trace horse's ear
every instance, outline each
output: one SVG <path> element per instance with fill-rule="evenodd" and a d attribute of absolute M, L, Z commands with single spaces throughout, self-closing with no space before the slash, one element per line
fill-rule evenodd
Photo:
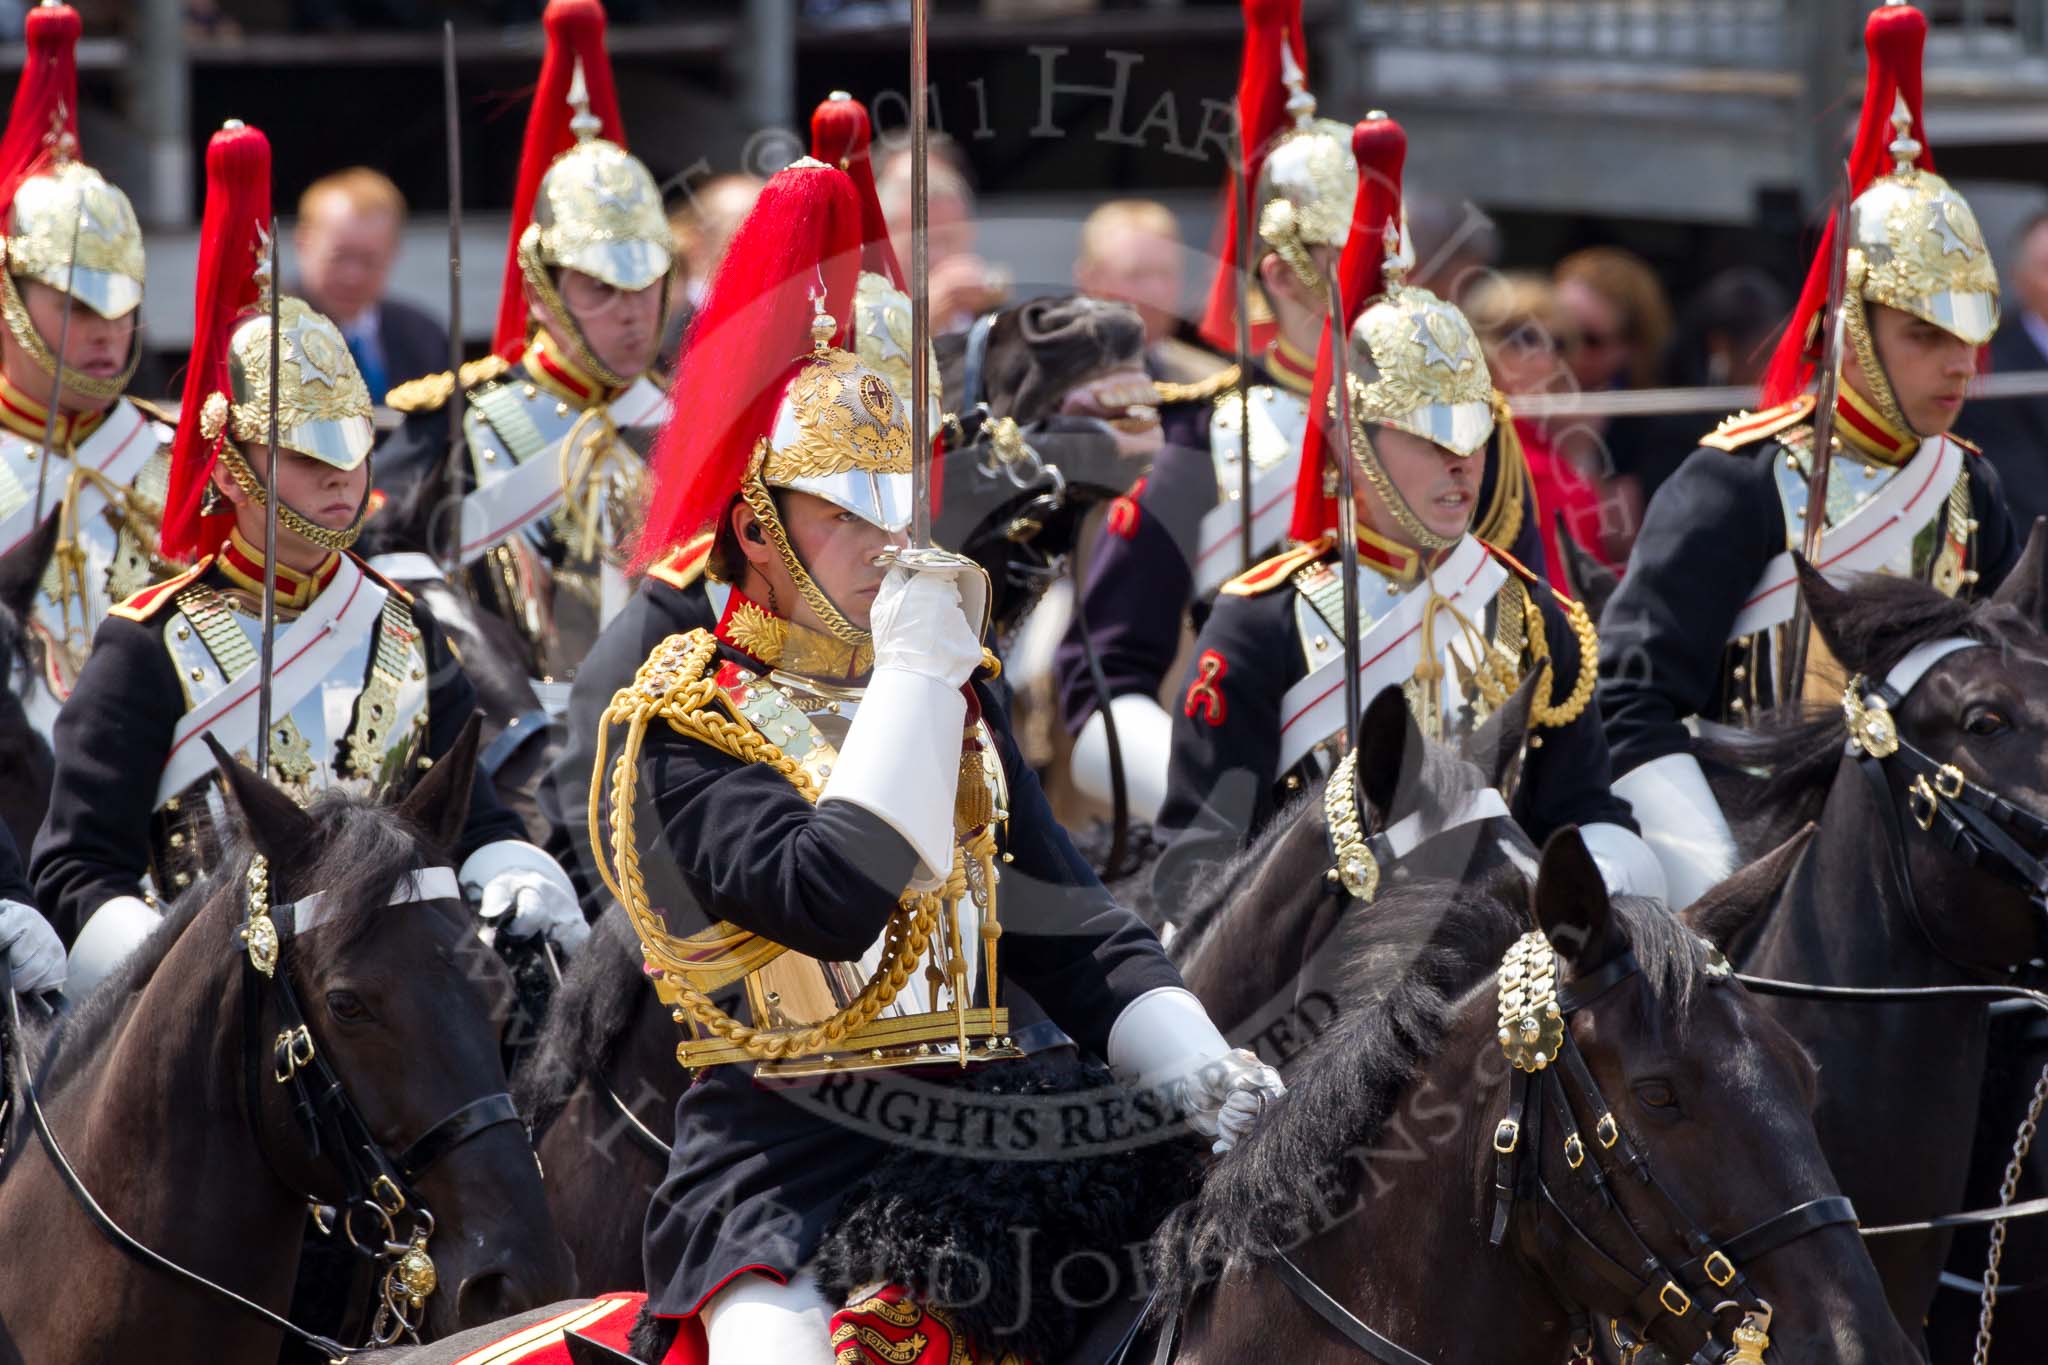
<path fill-rule="evenodd" d="M 1522 756 L 1537 688 L 1542 685 L 1548 674 L 1542 668 L 1531 671 L 1504 702 L 1478 727 L 1468 735 L 1462 746 L 1465 756 L 1486 772 L 1489 784 L 1498 790 L 1507 790 L 1515 766 Z"/>
<path fill-rule="evenodd" d="M 1598 621 L 1619 583 L 1619 575 L 1596 558 L 1578 542 L 1567 526 L 1562 511 L 1554 513 L 1558 544 L 1562 554 L 1562 562 L 1557 568 L 1567 591 L 1583 604 L 1591 617 Z"/>
<path fill-rule="evenodd" d="M 0 556 L 0 605 L 25 621 L 32 609 L 36 593 L 55 549 L 61 518 L 54 513 L 4 556 Z"/>
<path fill-rule="evenodd" d="M 1572 964 L 1575 972 L 1594 969 L 1612 958 L 1622 947 L 1605 881 L 1575 826 L 1565 826 L 1554 833 L 1544 845 L 1536 883 L 1531 893 L 1535 920 L 1562 958 Z"/>
<path fill-rule="evenodd" d="M 1813 837 L 1817 826 L 1809 821 L 1776 849 L 1741 868 L 1710 889 L 1680 914 L 1681 920 L 1725 952 L 1773 902 Z"/>
<path fill-rule="evenodd" d="M 1420 766 L 1424 741 L 1399 685 L 1390 684 L 1375 695 L 1365 708 L 1358 730 L 1356 769 L 1363 793 L 1373 808 L 1383 817 L 1391 813 L 1400 793 L 1408 788 Z"/>
<path fill-rule="evenodd" d="M 2038 626 L 2048 628 L 2048 518 L 2037 517 L 2032 526 L 2023 553 L 1993 596 L 1994 602 L 2013 607 Z"/>
<path fill-rule="evenodd" d="M 1850 594 L 1835 586 L 1797 551 L 1793 551 L 1793 559 L 1800 586 L 1799 590 L 1814 625 L 1837 660 L 1850 672 L 1862 672 L 1863 652 L 1858 643 L 1845 638 L 1844 626 L 1851 604 Z"/>
<path fill-rule="evenodd" d="M 202 736 L 223 776 L 227 790 L 249 842 L 264 856 L 277 863 L 292 861 L 311 843 L 316 830 L 315 821 L 284 792 L 232 757 L 209 731 Z"/>
<path fill-rule="evenodd" d="M 468 817 L 479 745 L 480 713 L 473 710 L 452 746 L 402 800 L 397 812 L 425 831 L 432 843 L 443 851 L 455 849 Z"/>

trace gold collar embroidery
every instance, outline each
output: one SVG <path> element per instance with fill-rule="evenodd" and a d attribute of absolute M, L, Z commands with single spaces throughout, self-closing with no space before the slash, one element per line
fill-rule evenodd
<path fill-rule="evenodd" d="M 735 591 L 717 630 L 719 637 L 767 667 L 813 678 L 843 681 L 865 677 L 873 668 L 873 648 L 871 642 L 855 645 L 778 617 Z"/>

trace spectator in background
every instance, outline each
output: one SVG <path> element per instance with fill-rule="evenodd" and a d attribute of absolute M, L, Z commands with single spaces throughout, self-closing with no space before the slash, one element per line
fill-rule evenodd
<path fill-rule="evenodd" d="M 739 172 L 712 177 L 693 191 L 688 189 L 670 213 L 669 222 L 676 249 L 677 268 L 672 278 L 668 320 L 657 363 L 665 373 L 672 372 L 686 328 L 735 230 L 755 203 L 765 182 L 758 176 Z"/>
<path fill-rule="evenodd" d="M 927 167 L 929 310 L 934 333 L 958 332 L 970 327 L 977 317 L 1008 302 L 1012 284 L 1010 273 L 975 254 L 977 230 L 974 215 L 974 195 L 964 158 L 950 139 L 935 135 L 930 141 Z M 878 161 L 877 190 L 894 248 L 907 274 L 910 269 L 910 237 L 912 161 L 906 146 L 899 146 Z"/>
<path fill-rule="evenodd" d="M 317 179 L 300 197 L 295 235 L 295 257 L 301 277 L 296 291 L 339 326 L 374 400 L 381 403 L 389 390 L 412 379 L 447 369 L 451 355 L 447 328 L 418 307 L 384 296 L 407 210 L 402 194 L 388 177 L 367 167 L 354 167 Z"/>
<path fill-rule="evenodd" d="M 2027 528 L 2037 516 L 2048 515 L 2048 396 L 1995 399 L 1971 398 L 1957 424 L 1957 433 L 1982 446 L 2002 477 L 2008 504 L 2018 527 Z M 2015 238 L 2008 272 L 2012 288 L 2000 327 L 1989 344 L 1987 369 L 1991 374 L 2048 371 L 2048 210 L 2029 217 Z"/>
<path fill-rule="evenodd" d="M 1770 348 L 1793 304 L 1790 294 L 1776 280 L 1755 266 L 1730 267 L 1711 277 L 1683 309 L 1668 359 L 1670 383 L 1686 387 L 1756 387 L 1770 355 Z M 1698 445 L 1702 434 L 1714 424 L 1712 415 L 1691 412 L 1629 419 L 1623 444 L 1630 456 L 1628 467 L 1616 470 L 1615 494 L 1629 509 L 1628 524 L 1635 525 L 1653 493 Z M 1753 395 L 1728 406 L 1754 407 Z"/>
<path fill-rule="evenodd" d="M 1602 246 L 1576 251 L 1559 262 L 1553 273 L 1559 302 L 1571 320 L 1574 337 L 1564 357 L 1581 392 L 1593 394 L 1620 389 L 1641 389 L 1659 386 L 1673 328 L 1671 309 L 1659 279 L 1645 260 L 1622 248 Z M 1631 499 L 1641 480 L 1638 471 L 1653 460 L 1669 459 L 1657 446 L 1661 435 L 1648 418 L 1581 416 L 1566 427 L 1554 427 L 1555 440 L 1571 464 L 1602 488 L 1604 550 L 1624 563 L 1645 504 Z"/>
<path fill-rule="evenodd" d="M 1118 199 L 1099 206 L 1083 222 L 1073 274 L 1077 290 L 1092 297 L 1132 304 L 1144 324 L 1146 368 L 1153 379 L 1184 383 L 1212 375 L 1221 363 L 1216 356 L 1184 339 L 1182 310 L 1185 288 L 1183 246 L 1177 220 L 1165 205 L 1146 199 Z"/>
<path fill-rule="evenodd" d="M 1576 389 L 1564 361 L 1574 337 L 1574 324 L 1549 280 L 1536 274 L 1489 272 L 1476 278 L 1467 292 L 1465 311 L 1480 339 L 1496 386 L 1513 402 L 1521 395 L 1569 393 Z M 1563 586 L 1562 569 L 1567 563 L 1559 537 L 1559 517 L 1574 542 L 1610 567 L 1618 569 L 1622 563 L 1607 546 L 1602 527 L 1602 500 L 1600 487 L 1565 457 L 1552 435 L 1553 419 L 1515 416 L 1514 427 L 1530 466 L 1535 504 L 1526 514 L 1538 518 L 1553 583 Z"/>

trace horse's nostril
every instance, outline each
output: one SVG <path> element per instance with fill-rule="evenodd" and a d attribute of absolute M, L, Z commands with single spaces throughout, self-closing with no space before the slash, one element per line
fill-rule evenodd
<path fill-rule="evenodd" d="M 509 1272 L 492 1271 L 469 1277 L 462 1282 L 457 1292 L 456 1305 L 458 1325 L 463 1328 L 485 1324 L 514 1314 L 533 1306 L 528 1293 Z"/>

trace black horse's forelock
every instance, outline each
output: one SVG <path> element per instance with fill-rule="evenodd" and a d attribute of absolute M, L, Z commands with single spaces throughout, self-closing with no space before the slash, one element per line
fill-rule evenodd
<path fill-rule="evenodd" d="M 1204 880 L 1204 894 L 1189 907 L 1169 950 L 1175 964 L 1188 964 L 1206 934 L 1217 924 L 1272 856 L 1275 849 L 1300 820 L 1320 818 L 1326 779 L 1314 782 L 1274 814 L 1257 837 Z M 1465 798 L 1489 785 L 1486 774 L 1451 747 L 1425 742 L 1419 766 L 1401 800 L 1431 818 L 1443 818 Z"/>
<path fill-rule="evenodd" d="M 1160 1305 L 1169 1310 L 1185 1303 L 1227 1265 L 1267 1259 L 1328 1225 L 1334 1212 L 1345 1209 L 1356 1173 L 1353 1155 L 1377 1144 L 1404 1093 L 1438 1050 L 1475 989 L 1483 990 L 1509 945 L 1532 926 L 1518 899 L 1448 882 L 1417 882 L 1385 892 L 1366 913 L 1345 917 L 1346 969 L 1342 1012 L 1296 1062 L 1289 1093 L 1226 1158 L 1211 1168 L 1197 1197 L 1171 1214 L 1153 1239 L 1150 1257 Z M 1706 944 L 1672 914 L 1649 901 L 1615 900 L 1613 912 L 1653 994 L 1681 1019 L 1702 978 Z"/>
<path fill-rule="evenodd" d="M 420 833 L 389 809 L 372 801 L 337 791 L 322 795 L 307 809 L 318 832 L 318 850 L 305 870 L 271 868 L 271 897 L 273 906 L 321 890 L 327 891 L 318 936 L 304 941 L 321 962 L 346 952 L 375 922 L 401 878 L 438 860 Z M 168 908 L 163 922 L 84 1000 L 74 1005 L 47 1045 L 57 1053 L 47 1085 L 53 1093 L 98 1053 L 134 995 L 151 979 L 172 947 L 203 913 L 224 973 L 242 962 L 242 950 L 234 935 L 243 920 L 248 871 L 256 850 L 240 833 L 229 835 L 214 867 Z M 223 913 L 207 913 L 229 898 L 235 903 Z"/>
<path fill-rule="evenodd" d="M 640 1003 L 638 992 L 630 988 L 640 965 L 637 938 L 623 908 L 615 904 L 596 922 L 583 950 L 576 955 L 556 993 L 535 1050 L 514 1079 L 513 1093 L 522 1117 L 537 1140 L 584 1080 L 600 1078 L 609 1070 L 620 1040 L 631 1024 Z"/>
<path fill-rule="evenodd" d="M 1700 759 L 1721 769 L 1740 797 L 1728 804 L 1732 812 L 1761 812 L 1762 827 L 1748 831 L 1747 847 L 1770 848 L 1817 815 L 1842 759 L 1846 731 L 1838 703 L 1790 703 L 1759 714 L 1748 729 L 1701 741 L 1696 748 Z M 2037 627 L 2018 609 L 1994 602 L 1950 598 L 1916 579 L 1871 575 L 1860 578 L 1844 597 L 1834 626 L 1848 655 L 1867 678 L 1882 679 L 1915 647 L 1948 637 L 1965 637 L 2005 651 L 2025 642 L 2044 648 Z"/>

